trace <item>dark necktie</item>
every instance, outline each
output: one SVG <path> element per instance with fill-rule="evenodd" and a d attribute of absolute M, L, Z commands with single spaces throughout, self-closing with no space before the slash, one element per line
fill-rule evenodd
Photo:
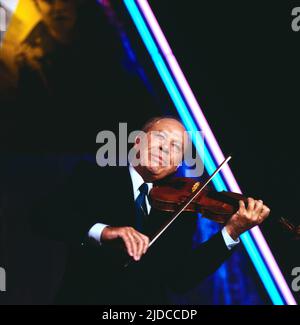
<path fill-rule="evenodd" d="M 146 197 L 148 194 L 148 185 L 145 183 L 143 183 L 139 188 L 140 193 L 136 199 L 135 201 L 136 211 L 136 215 L 137 219 L 136 226 L 137 230 L 141 232 L 143 229 L 145 225 L 146 220 L 148 215 L 146 201 Z"/>

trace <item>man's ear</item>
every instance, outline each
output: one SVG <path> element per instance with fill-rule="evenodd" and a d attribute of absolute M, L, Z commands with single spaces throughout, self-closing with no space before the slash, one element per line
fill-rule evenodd
<path fill-rule="evenodd" d="M 135 142 L 134 143 L 138 145 L 140 143 L 140 139 L 141 141 L 139 134 L 137 137 L 136 135 Z"/>
<path fill-rule="evenodd" d="M 140 139 L 139 135 L 137 135 L 134 140 L 133 147 L 132 145 L 133 148 L 139 145 L 140 141 Z"/>

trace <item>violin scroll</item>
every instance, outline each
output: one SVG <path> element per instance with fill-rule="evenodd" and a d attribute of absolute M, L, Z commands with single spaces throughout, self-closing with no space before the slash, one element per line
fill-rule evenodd
<path fill-rule="evenodd" d="M 300 240 L 300 225 L 296 226 L 289 220 L 285 218 L 281 217 L 279 221 L 283 228 L 291 234 L 292 234 L 292 239 L 295 240 Z"/>

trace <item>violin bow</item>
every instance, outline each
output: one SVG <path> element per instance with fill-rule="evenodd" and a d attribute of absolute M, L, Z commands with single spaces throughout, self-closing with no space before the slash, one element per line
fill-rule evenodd
<path fill-rule="evenodd" d="M 186 201 L 186 202 L 182 203 L 178 209 L 178 210 L 174 212 L 174 214 L 170 220 L 151 240 L 148 247 L 149 247 L 155 243 L 155 242 L 162 234 L 179 216 L 187 207 L 194 199 L 196 199 L 205 188 L 212 180 L 221 170 L 228 162 L 232 157 L 228 156 L 219 166 L 214 172 L 200 188 L 196 189 Z"/>
<path fill-rule="evenodd" d="M 221 170 L 228 162 L 232 157 L 228 156 L 219 166 L 214 172 L 201 187 L 197 189 L 190 195 L 185 202 L 181 204 L 170 220 L 167 223 L 167 224 L 158 231 L 151 240 L 148 246 L 149 249 L 156 241 L 169 227 L 179 216 L 193 200 L 197 198 L 200 194 L 212 180 Z M 126 267 L 129 265 L 130 261 L 123 266 Z"/>

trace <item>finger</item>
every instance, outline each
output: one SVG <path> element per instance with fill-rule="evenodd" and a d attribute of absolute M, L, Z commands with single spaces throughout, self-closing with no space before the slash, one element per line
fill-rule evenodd
<path fill-rule="evenodd" d="M 142 249 L 141 254 L 145 254 L 148 248 L 149 244 L 149 238 L 141 233 L 137 232 L 136 233 L 139 237 L 141 241 L 142 247 Z"/>
<path fill-rule="evenodd" d="M 144 249 L 143 254 L 145 254 L 148 249 L 149 245 L 149 238 L 147 236 L 143 235 L 142 235 L 144 242 Z"/>
<path fill-rule="evenodd" d="M 132 244 L 129 238 L 126 234 L 121 234 L 120 237 L 123 241 L 125 245 L 125 247 L 127 251 L 127 253 L 131 256 L 133 256 L 133 253 Z"/>
<path fill-rule="evenodd" d="M 239 200 L 239 208 L 241 209 L 245 209 L 245 207 L 246 209 L 245 204 L 243 200 Z"/>
<path fill-rule="evenodd" d="M 133 233 L 127 233 L 127 235 L 131 243 L 132 251 L 132 256 L 133 256 L 136 261 L 137 259 L 138 245 L 137 245 L 135 237 L 131 234 Z"/>
<path fill-rule="evenodd" d="M 255 204 L 255 200 L 253 198 L 249 197 L 248 199 L 248 203 L 247 210 L 248 212 L 254 210 Z"/>
<path fill-rule="evenodd" d="M 262 200 L 258 200 L 256 201 L 255 202 L 254 210 L 259 216 L 261 213 L 261 211 L 263 207 L 263 203 Z"/>
<path fill-rule="evenodd" d="M 135 232 L 132 234 L 135 239 L 137 247 L 137 251 L 136 258 L 139 260 L 140 259 L 144 249 L 144 242 L 142 238 L 139 234 L 140 233 Z"/>
<path fill-rule="evenodd" d="M 149 244 L 149 238 L 146 236 L 140 233 L 138 234 L 140 235 L 143 242 L 143 254 L 145 254 L 148 248 Z"/>
<path fill-rule="evenodd" d="M 266 216 L 267 216 L 265 211 L 264 208 L 262 208 L 258 217 L 258 224 L 260 224 L 265 220 Z"/>
<path fill-rule="evenodd" d="M 246 210 L 245 204 L 243 200 L 240 200 L 239 203 L 239 208 L 237 212 L 238 215 L 243 215 Z"/>
<path fill-rule="evenodd" d="M 132 242 L 129 236 L 128 237 L 126 233 L 121 233 L 120 236 L 122 239 L 124 243 L 128 253 L 131 256 L 133 256 L 133 247 Z"/>
<path fill-rule="evenodd" d="M 270 212 L 270 209 L 265 205 L 264 204 L 261 210 L 260 216 L 262 219 L 263 220 L 267 218 Z"/>

